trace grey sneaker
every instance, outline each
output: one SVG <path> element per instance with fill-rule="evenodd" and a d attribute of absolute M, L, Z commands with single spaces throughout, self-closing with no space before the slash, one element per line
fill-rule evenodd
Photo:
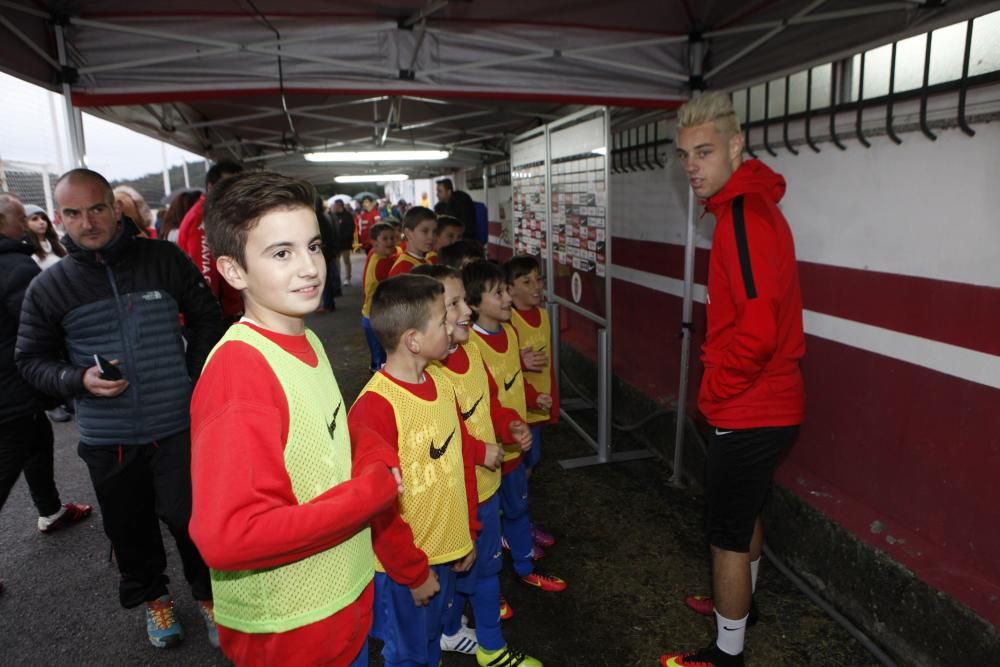
<path fill-rule="evenodd" d="M 219 648 L 220 645 L 219 640 L 218 629 L 215 621 L 214 612 L 214 602 L 211 600 L 198 601 L 199 609 L 205 623 L 209 641 L 214 648 Z"/>

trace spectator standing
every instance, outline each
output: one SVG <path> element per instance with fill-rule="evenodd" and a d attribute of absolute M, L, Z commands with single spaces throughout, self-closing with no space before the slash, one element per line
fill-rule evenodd
<path fill-rule="evenodd" d="M 119 600 L 125 609 L 145 605 L 147 635 L 153 646 L 164 648 L 178 644 L 183 637 L 167 587 L 166 558 L 158 519 L 165 523 L 174 537 L 188 581 L 214 645 L 218 646 L 208 569 L 188 535 L 191 507 L 189 406 L 192 389 L 208 354 L 225 329 L 219 307 L 190 261 L 173 244 L 151 241 L 129 233 L 116 208 L 111 186 L 101 174 L 85 169 L 74 169 L 58 179 L 54 190 L 58 218 L 66 229 L 69 257 L 36 278 L 26 291 L 15 353 L 16 366 L 27 382 L 43 393 L 76 399 L 80 441 L 78 453 L 87 465 L 101 509 L 104 529 L 112 544 L 120 573 Z M 178 314 L 183 314 L 189 337 L 183 341 Z"/>
<path fill-rule="evenodd" d="M 66 255 L 66 251 L 59 240 L 58 235 L 47 214 L 42 208 L 34 205 L 25 205 L 24 209 L 27 216 L 29 233 L 28 237 L 35 249 L 32 257 L 43 271 L 56 263 Z"/>
<path fill-rule="evenodd" d="M 162 220 L 159 238 L 173 242 L 178 243 L 181 225 L 186 214 L 201 198 L 201 191 L 195 190 L 187 190 L 176 193 L 171 200 Z"/>
<path fill-rule="evenodd" d="M 92 506 L 78 503 L 62 503 L 54 481 L 53 432 L 44 410 L 57 403 L 54 399 L 39 392 L 22 378 L 14 364 L 15 346 L 24 295 L 29 284 L 41 271 L 36 261 L 32 261 L 32 246 L 22 241 L 28 225 L 24 207 L 14 195 L 0 193 L 0 288 L 2 316 L 0 320 L 0 509 L 23 471 L 33 503 L 39 512 L 38 529 L 45 534 L 86 518 L 91 514 Z"/>
<path fill-rule="evenodd" d="M 476 239 L 476 215 L 474 202 L 466 192 L 455 189 L 451 179 L 446 178 L 437 181 L 436 186 L 439 203 L 444 203 L 443 210 L 439 212 L 435 206 L 435 213 L 450 215 L 460 220 L 464 227 L 463 238 L 470 239 Z"/>
<path fill-rule="evenodd" d="M 341 200 L 335 200 L 332 211 L 332 221 L 336 230 L 338 256 L 342 266 L 343 282 L 344 286 L 350 285 L 352 276 L 351 258 L 356 236 L 356 229 L 354 217 Z"/>

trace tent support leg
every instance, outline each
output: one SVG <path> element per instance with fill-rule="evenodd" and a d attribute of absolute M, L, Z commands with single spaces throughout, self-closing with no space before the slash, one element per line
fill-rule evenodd
<path fill-rule="evenodd" d="M 692 325 L 693 297 L 693 277 L 695 254 L 695 194 L 689 187 L 689 198 L 685 250 L 683 305 L 682 312 L 680 377 L 678 393 L 672 474 L 670 484 L 678 488 L 682 486 L 686 418 Z"/>

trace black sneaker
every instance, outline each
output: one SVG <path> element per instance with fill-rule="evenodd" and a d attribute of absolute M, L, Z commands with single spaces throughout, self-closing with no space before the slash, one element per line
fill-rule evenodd
<path fill-rule="evenodd" d="M 719 649 L 713 640 L 710 645 L 699 651 L 686 653 L 672 653 L 661 656 L 660 661 L 661 667 L 746 667 L 742 653 L 735 656 L 730 655 Z"/>

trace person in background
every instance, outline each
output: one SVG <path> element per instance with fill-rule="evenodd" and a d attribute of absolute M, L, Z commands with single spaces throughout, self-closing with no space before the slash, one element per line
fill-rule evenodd
<path fill-rule="evenodd" d="M 434 211 L 440 214 L 450 215 L 460 220 L 464 227 L 463 237 L 469 239 L 475 239 L 477 226 L 476 219 L 475 205 L 472 199 L 465 191 L 455 190 L 451 179 L 446 178 L 437 181 L 436 185 L 439 202 L 444 204 L 443 210 L 439 212 L 436 206 Z"/>
<path fill-rule="evenodd" d="M 221 305 L 224 317 L 229 324 L 238 320 L 243 311 L 242 297 L 221 278 L 216 267 L 216 263 L 205 238 L 203 223 L 205 196 L 215 185 L 225 177 L 241 173 L 243 169 L 242 165 L 231 161 L 220 161 L 211 167 L 206 174 L 206 192 L 189 210 L 182 221 L 177 242 L 179 246 L 192 260 L 215 297 Z"/>
<path fill-rule="evenodd" d="M 353 214 L 347 208 L 342 200 L 335 200 L 332 210 L 331 218 L 336 231 L 337 245 L 337 255 L 342 265 L 343 283 L 344 287 L 350 285 L 352 277 L 352 271 L 351 258 L 357 235 L 357 229 Z"/>
<path fill-rule="evenodd" d="M 178 244 L 181 224 L 188 211 L 198 202 L 202 195 L 201 191 L 196 190 L 180 191 L 171 199 L 170 203 L 163 216 L 160 231 L 159 238 Z"/>
<path fill-rule="evenodd" d="M 336 311 L 335 298 L 342 295 L 342 291 L 339 278 L 338 256 L 339 242 L 335 227 L 326 211 L 323 200 L 317 195 L 315 206 L 315 212 L 320 230 L 322 243 L 322 251 L 327 268 L 325 281 L 319 307 L 316 312 L 322 313 Z"/>
<path fill-rule="evenodd" d="M 56 231 L 46 212 L 40 207 L 33 205 L 25 205 L 25 210 L 28 220 L 29 233 L 28 237 L 35 249 L 32 257 L 42 270 L 46 269 L 55 264 L 66 255 L 66 251 L 60 242 Z"/>
<path fill-rule="evenodd" d="M 361 201 L 361 210 L 357 215 L 358 239 L 366 254 L 371 249 L 370 230 L 380 219 L 379 210 L 376 202 L 371 196 L 365 195 Z"/>
<path fill-rule="evenodd" d="M 42 270 L 49 268 L 66 256 L 67 252 L 59 240 L 58 235 L 46 212 L 38 206 L 32 205 L 26 205 L 25 210 L 28 220 L 28 239 L 35 249 L 32 257 Z M 65 422 L 71 420 L 72 408 L 68 403 L 46 411 L 47 416 L 54 422 Z"/>
<path fill-rule="evenodd" d="M 23 471 L 33 503 L 39 512 L 38 529 L 45 534 L 91 516 L 91 505 L 61 502 L 54 478 L 53 431 L 44 411 L 56 402 L 51 396 L 41 393 L 26 382 L 15 366 L 15 343 L 20 322 L 23 298 L 28 285 L 40 272 L 38 265 L 30 258 L 32 246 L 22 241 L 27 228 L 25 209 L 13 194 L 0 194 L 0 311 L 0 434 L 0 509 Z"/>
<path fill-rule="evenodd" d="M 140 192 L 130 185 L 119 185 L 114 188 L 116 202 L 120 203 L 123 213 L 134 222 L 141 235 L 151 238 L 157 238 L 157 233 L 154 225 L 155 217 L 145 199 Z"/>

